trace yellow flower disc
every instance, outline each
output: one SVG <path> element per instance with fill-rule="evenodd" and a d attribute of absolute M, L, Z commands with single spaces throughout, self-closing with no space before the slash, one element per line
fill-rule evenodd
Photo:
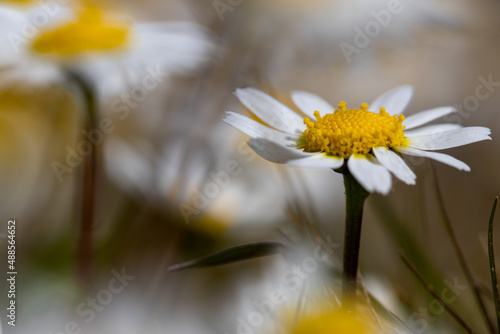
<path fill-rule="evenodd" d="M 35 1 L 33 0 L 4 0 L 3 2 L 11 3 L 15 3 L 24 4 L 32 3 Z M 0 2 L 2 2 L 1 0 Z"/>
<path fill-rule="evenodd" d="M 32 47 L 36 52 L 56 55 L 69 56 L 77 55 L 91 51 L 103 51 L 114 50 L 125 46 L 129 40 L 130 36 L 130 26 L 125 22 L 114 19 L 107 18 L 102 11 L 92 7 L 85 7 L 79 14 L 76 21 L 65 24 L 50 30 L 41 33 L 34 41 Z"/>
<path fill-rule="evenodd" d="M 316 123 L 305 117 L 304 122 L 308 127 L 302 134 L 299 145 L 306 152 L 323 152 L 348 159 L 353 154 L 368 154 L 373 148 L 382 146 L 389 148 L 403 146 L 405 140 L 402 123 L 404 119 L 404 115 L 396 116 L 398 115 L 390 116 L 385 110 L 385 108 L 381 108 L 379 114 L 368 111 L 368 104 L 362 104 L 360 109 L 353 109 L 347 110 L 345 102 L 340 102 L 337 110 L 333 113 L 321 117 L 317 110 L 314 114 L 317 119 Z"/>
<path fill-rule="evenodd" d="M 353 314 L 340 310 L 330 312 L 314 317 L 307 317 L 298 323 L 295 329 L 290 333 L 293 334 L 338 334 L 367 334 L 368 330 L 367 326 Z"/>

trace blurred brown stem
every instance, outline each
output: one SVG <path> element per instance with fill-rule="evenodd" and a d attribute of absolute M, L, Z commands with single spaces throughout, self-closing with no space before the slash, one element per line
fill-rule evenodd
<path fill-rule="evenodd" d="M 78 261 L 79 265 L 78 272 L 80 278 L 85 285 L 90 284 L 91 280 L 91 271 L 92 235 L 94 222 L 95 198 L 96 168 L 96 156 L 94 144 L 92 145 L 92 151 L 85 160 L 84 171 L 83 190 L 81 210 L 80 236 L 78 250 Z M 87 126 L 88 132 L 95 128 L 93 126 Z"/>
<path fill-rule="evenodd" d="M 92 278 L 92 237 L 94 225 L 96 184 L 97 174 L 97 146 L 90 140 L 85 139 L 87 144 L 90 145 L 90 153 L 83 157 L 84 165 L 81 202 L 80 208 L 80 222 L 77 255 L 77 267 L 78 277 L 81 283 L 85 286 L 90 285 Z M 86 80 L 77 73 L 69 71 L 68 75 L 73 82 L 75 82 L 83 95 L 85 108 L 87 113 L 86 128 L 87 133 L 93 133 L 97 126 L 96 106 L 95 95 L 93 90 Z"/>

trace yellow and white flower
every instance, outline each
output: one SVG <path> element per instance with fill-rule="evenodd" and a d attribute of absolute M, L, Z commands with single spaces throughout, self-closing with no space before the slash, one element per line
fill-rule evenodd
<path fill-rule="evenodd" d="M 305 167 L 317 167 L 338 170 L 345 167 L 367 191 L 388 194 L 392 185 L 391 173 L 406 184 L 415 184 L 416 176 L 401 157 L 401 153 L 433 159 L 465 171 L 471 170 L 466 164 L 448 155 L 432 151 L 460 146 L 483 140 L 489 140 L 490 130 L 484 127 L 463 127 L 457 124 L 437 124 L 420 127 L 447 114 L 455 112 L 455 108 L 447 106 L 426 110 L 407 117 L 400 115 L 409 103 L 413 94 L 413 87 L 405 85 L 391 90 L 378 97 L 370 106 L 362 104 L 360 109 L 347 109 L 345 102 L 340 102 L 337 110 L 319 96 L 302 91 L 295 91 L 291 93 L 292 100 L 307 117 L 303 119 L 300 115 L 270 96 L 255 88 L 247 88 L 237 89 L 235 94 L 242 103 L 269 126 L 264 125 L 232 111 L 227 112 L 224 122 L 251 136 L 249 144 L 258 155 L 272 162 Z"/>
<path fill-rule="evenodd" d="M 62 68 L 77 71 L 111 93 L 115 93 L 125 85 L 131 87 L 142 82 L 144 75 L 154 71 L 159 76 L 166 76 L 166 73 L 184 73 L 202 69 L 209 63 L 219 58 L 221 49 L 210 32 L 197 24 L 186 22 L 136 22 L 129 16 L 119 11 L 106 10 L 86 4 L 60 7 L 51 16 L 37 7 L 26 10 L 0 6 L 0 45 L 3 46 L 0 52 L 0 68 L 8 69 L 3 76 L 2 81 L 12 78 L 28 79 L 32 81 L 42 81 L 55 78 L 53 74 Z M 44 22 L 37 22 L 37 13 L 43 13 Z"/>

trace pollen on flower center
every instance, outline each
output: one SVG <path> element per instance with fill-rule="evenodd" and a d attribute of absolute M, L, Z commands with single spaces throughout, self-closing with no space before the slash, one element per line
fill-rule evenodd
<path fill-rule="evenodd" d="M 314 114 L 318 120 L 315 123 L 306 117 L 303 122 L 307 125 L 307 129 L 301 135 L 299 146 L 307 152 L 323 152 L 342 157 L 347 158 L 354 154 L 368 154 L 373 148 L 381 146 L 390 148 L 403 145 L 405 139 L 403 131 L 404 128 L 402 124 L 405 116 L 390 116 L 385 110 L 385 108 L 380 108 L 380 114 L 368 111 L 368 104 L 362 104 L 360 109 L 352 109 L 346 110 L 346 102 L 340 102 L 337 110 L 333 113 L 321 117 L 318 110 Z"/>
<path fill-rule="evenodd" d="M 87 7 L 82 9 L 75 21 L 54 28 L 48 31 L 42 32 L 34 41 L 32 45 L 33 50 L 40 53 L 45 53 L 57 55 L 68 56 L 75 55 L 90 51 L 101 51 L 117 49 L 126 45 L 130 36 L 130 28 L 127 23 L 113 18 L 106 17 L 105 13 L 93 7 Z"/>

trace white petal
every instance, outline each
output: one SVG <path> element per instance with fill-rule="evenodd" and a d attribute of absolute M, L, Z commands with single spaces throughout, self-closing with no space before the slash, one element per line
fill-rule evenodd
<path fill-rule="evenodd" d="M 378 163 L 376 159 L 370 155 L 354 154 L 348 160 L 348 167 L 350 172 L 361 185 L 369 192 L 378 192 L 385 195 L 389 193 L 392 185 L 391 175 L 390 174 L 385 167 Z"/>
<path fill-rule="evenodd" d="M 187 22 L 149 22 L 145 23 L 139 23 L 134 25 L 134 32 L 137 36 L 135 40 L 136 44 L 133 50 L 137 61 L 146 61 L 150 64 L 161 65 L 162 70 L 171 73 L 179 73 L 190 72 L 203 69 L 209 64 L 222 58 L 223 48 L 221 43 L 206 29 L 196 24 Z"/>
<path fill-rule="evenodd" d="M 422 125 L 449 114 L 456 111 L 455 107 L 447 106 L 445 107 L 440 107 L 420 112 L 410 116 L 406 117 L 404 121 L 403 120 L 403 125 L 406 126 L 406 130 L 408 130 Z"/>
<path fill-rule="evenodd" d="M 31 59 L 18 64 L 15 66 L 6 68 L 1 70 L 0 81 L 0 88 L 7 86 L 11 86 L 16 82 L 33 85 L 47 85 L 48 83 L 65 82 L 66 78 L 61 70 L 60 66 L 50 63 L 45 63 L 37 61 L 30 61 Z"/>
<path fill-rule="evenodd" d="M 105 141 L 104 149 L 106 157 L 105 164 L 111 178 L 119 185 L 126 188 L 147 193 L 151 192 L 150 186 L 153 179 L 153 172 L 155 169 L 148 158 L 149 148 L 148 144 L 141 145 L 142 143 L 135 147 L 137 145 L 130 145 L 121 140 L 112 137 Z"/>
<path fill-rule="evenodd" d="M 305 114 L 312 120 L 317 120 L 313 113 L 318 110 L 322 118 L 326 114 L 335 112 L 335 108 L 322 98 L 314 94 L 303 91 L 292 91 L 291 96 L 293 101 L 301 110 Z"/>
<path fill-rule="evenodd" d="M 428 135 L 432 134 L 441 133 L 446 131 L 459 129 L 463 127 L 462 126 L 458 124 L 452 123 L 444 123 L 442 124 L 435 124 L 420 128 L 411 130 L 404 130 L 404 136 L 410 138 L 416 136 Z"/>
<path fill-rule="evenodd" d="M 0 51 L 0 67 L 5 66 L 12 65 L 19 61 L 28 48 L 26 44 L 28 41 L 24 36 L 23 31 L 28 25 L 29 21 L 18 11 L 4 6 L 0 6 Z"/>
<path fill-rule="evenodd" d="M 387 113 L 391 115 L 397 114 L 401 114 L 410 102 L 413 95 L 414 90 L 412 86 L 406 85 L 402 85 L 404 86 L 397 87 L 386 92 L 377 98 L 369 107 L 369 111 L 372 111 L 378 114 L 380 107 L 385 107 Z"/>
<path fill-rule="evenodd" d="M 296 141 L 298 138 L 298 136 L 290 135 L 273 129 L 259 123 L 245 116 L 232 112 L 228 111 L 226 117 L 222 120 L 226 123 L 245 133 L 253 138 L 266 138 L 284 146 L 291 147 L 296 147 Z"/>
<path fill-rule="evenodd" d="M 385 147 L 378 147 L 373 149 L 374 154 L 380 163 L 391 172 L 399 179 L 407 184 L 411 185 L 415 184 L 416 176 L 399 155 Z"/>
<path fill-rule="evenodd" d="M 441 153 L 433 152 L 429 152 L 411 148 L 397 148 L 397 150 L 404 154 L 429 158 L 451 166 L 464 171 L 470 171 L 470 167 L 461 161 L 449 155 Z"/>
<path fill-rule="evenodd" d="M 488 128 L 482 127 L 468 127 L 460 129 L 452 130 L 440 133 L 437 133 L 424 136 L 418 136 L 409 138 L 408 146 L 414 148 L 425 150 L 438 150 L 461 146 L 484 140 L 492 140 L 489 136 L 491 132 Z"/>
<path fill-rule="evenodd" d="M 279 163 L 286 163 L 291 160 L 299 159 L 309 157 L 315 153 L 305 153 L 301 151 L 292 149 L 285 147 L 267 139 L 259 138 L 252 138 L 248 143 L 253 150 L 259 155 L 263 158 L 272 162 Z"/>
<path fill-rule="evenodd" d="M 235 90 L 235 94 L 241 102 L 257 116 L 269 125 L 277 129 L 288 133 L 299 134 L 303 132 L 306 128 L 306 126 L 303 122 L 303 118 L 286 106 L 272 97 L 261 91 L 252 87 L 248 87 Z"/>
<path fill-rule="evenodd" d="M 304 158 L 291 160 L 287 162 L 288 165 L 306 167 L 324 168 L 335 169 L 340 168 L 344 163 L 344 159 L 340 157 L 336 157 L 331 155 L 323 154 L 316 154 L 312 156 Z"/>

